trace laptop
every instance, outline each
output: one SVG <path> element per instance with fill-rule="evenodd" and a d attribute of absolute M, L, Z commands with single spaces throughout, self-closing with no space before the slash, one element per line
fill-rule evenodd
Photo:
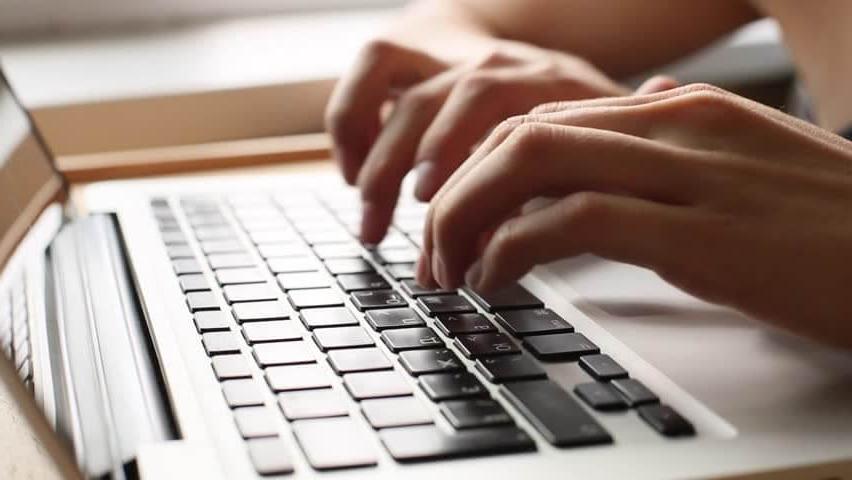
<path fill-rule="evenodd" d="M 783 478 L 843 478 L 852 470 L 852 356 L 767 327 L 726 309 L 686 296 L 646 270 L 584 256 L 536 268 L 518 283 L 494 294 L 424 289 L 412 280 L 427 207 L 403 195 L 389 236 L 378 246 L 367 248 L 355 239 L 360 216 L 357 192 L 344 185 L 328 161 L 296 163 L 264 175 L 243 172 L 109 181 L 79 187 L 73 209 L 67 201 L 68 185 L 53 165 L 51 154 L 4 80 L 0 80 L 0 344 L 3 370 L 16 372 L 25 401 L 36 405 L 86 478 L 326 478 L 499 479 L 724 478 L 761 475 Z"/>

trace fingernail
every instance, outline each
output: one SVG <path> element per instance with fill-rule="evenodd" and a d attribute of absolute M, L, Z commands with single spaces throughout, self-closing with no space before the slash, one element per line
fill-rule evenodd
<path fill-rule="evenodd" d="M 432 180 L 434 168 L 434 163 L 430 161 L 422 161 L 416 166 L 417 178 L 417 182 L 415 188 L 414 194 L 417 199 L 421 201 L 427 201 L 429 192 L 428 188 L 434 180 Z"/>
<path fill-rule="evenodd" d="M 475 290 L 478 290 L 482 276 L 483 271 L 481 261 L 476 261 L 470 268 L 467 272 L 465 276 L 465 281 L 468 286 Z"/>

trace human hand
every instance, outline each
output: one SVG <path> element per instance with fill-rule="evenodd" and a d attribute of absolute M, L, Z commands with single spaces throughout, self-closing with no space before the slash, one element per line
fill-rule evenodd
<path fill-rule="evenodd" d="M 386 232 L 392 217 L 403 176 L 416 165 L 420 175 L 414 193 L 419 200 L 427 201 L 451 174 L 470 154 L 473 147 L 498 122 L 512 115 L 522 113 L 539 104 L 560 99 L 577 99 L 625 94 L 625 90 L 581 59 L 563 53 L 511 42 L 495 42 L 494 52 L 483 58 L 465 63 L 450 64 L 421 52 L 403 47 L 388 41 L 375 41 L 365 49 L 349 74 L 340 81 L 330 101 L 326 114 L 327 127 L 334 141 L 335 156 L 348 183 L 357 185 L 361 189 L 363 205 L 362 240 L 367 243 L 378 243 Z M 383 122 L 381 112 L 388 102 L 392 103 L 392 109 Z"/>
<path fill-rule="evenodd" d="M 518 278 L 536 265 L 585 252 L 649 268 L 675 285 L 709 301 L 726 304 L 789 329 L 835 343 L 852 347 L 852 302 L 847 301 L 852 280 L 852 144 L 828 132 L 764 106 L 710 86 L 692 85 L 656 94 L 545 105 L 502 123 L 435 195 L 429 210 L 417 276 L 419 283 L 455 287 L 466 281 L 474 290 L 490 291 Z M 555 201 L 541 208 L 521 213 L 523 205 L 543 196 Z"/>

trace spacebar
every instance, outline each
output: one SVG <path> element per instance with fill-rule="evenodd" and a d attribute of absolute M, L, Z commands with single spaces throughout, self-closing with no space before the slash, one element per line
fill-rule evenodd
<path fill-rule="evenodd" d="M 551 380 L 506 383 L 501 389 L 504 395 L 545 438 L 551 444 L 563 447 L 611 443 L 613 439 L 600 424 L 578 404 L 572 396 Z"/>
<path fill-rule="evenodd" d="M 529 435 L 521 429 L 514 427 L 484 428 L 461 431 L 454 433 L 446 433 L 434 426 L 419 426 L 415 427 L 393 428 L 381 430 L 379 434 L 381 440 L 393 458 L 400 462 L 414 462 L 456 457 L 474 456 L 535 450 L 535 444 Z"/>

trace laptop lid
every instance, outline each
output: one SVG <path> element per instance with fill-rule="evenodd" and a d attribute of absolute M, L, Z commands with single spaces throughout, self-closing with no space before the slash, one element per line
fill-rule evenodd
<path fill-rule="evenodd" d="M 0 271 L 2 271 L 15 248 L 38 217 L 49 204 L 64 197 L 65 188 L 63 179 L 52 163 L 52 157 L 32 123 L 29 115 L 15 96 L 0 65 L 0 200 Z"/>

